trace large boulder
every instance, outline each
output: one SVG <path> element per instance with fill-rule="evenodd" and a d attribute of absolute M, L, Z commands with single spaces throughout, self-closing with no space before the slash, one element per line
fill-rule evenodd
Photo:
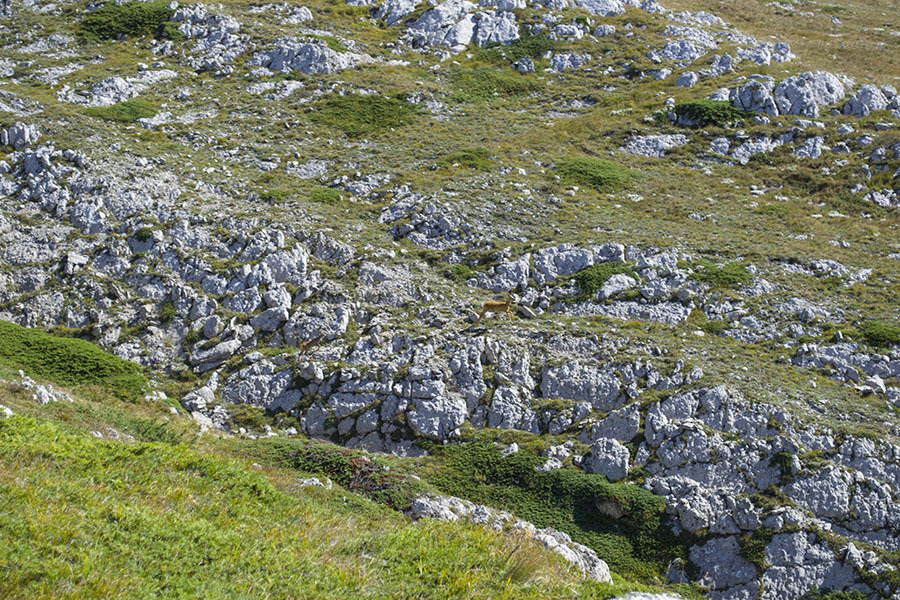
<path fill-rule="evenodd" d="M 740 110 L 763 113 L 773 116 L 777 116 L 778 110 L 772 94 L 774 87 L 774 82 L 770 80 L 753 79 L 739 88 L 734 89 L 731 93 L 731 101 L 733 106 Z"/>
<path fill-rule="evenodd" d="M 594 368 L 573 361 L 557 367 L 544 367 L 541 389 L 544 398 L 548 399 L 553 398 L 569 399 L 578 402 L 589 402 L 596 410 L 607 411 L 619 407 L 618 399 L 621 394 L 621 384 L 615 373 L 600 371 Z"/>
<path fill-rule="evenodd" d="M 625 478 L 628 472 L 630 456 L 628 449 L 617 440 L 604 438 L 592 445 L 590 460 L 588 464 L 588 470 L 592 473 L 604 475 L 611 482 L 616 482 Z"/>
<path fill-rule="evenodd" d="M 872 112 L 888 109 L 889 101 L 882 91 L 877 86 L 870 84 L 862 86 L 856 93 L 852 95 L 844 106 L 842 112 L 849 115 L 859 118 L 867 116 Z"/>
<path fill-rule="evenodd" d="M 835 103 L 844 98 L 845 94 L 844 85 L 838 77 L 828 72 L 815 71 L 787 78 L 775 88 L 773 95 L 780 114 L 805 116 L 806 117 L 819 117 L 819 106 L 827 106 Z"/>

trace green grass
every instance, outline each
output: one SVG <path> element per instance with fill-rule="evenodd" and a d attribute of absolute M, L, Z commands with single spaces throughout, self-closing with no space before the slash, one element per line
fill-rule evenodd
<path fill-rule="evenodd" d="M 678 117 L 683 118 L 693 123 L 698 127 L 714 126 L 723 127 L 729 127 L 743 122 L 748 113 L 733 107 L 730 102 L 704 99 L 677 104 L 674 111 Z"/>
<path fill-rule="evenodd" d="M 109 389 L 117 398 L 135 400 L 147 391 L 147 382 L 138 365 L 107 353 L 89 342 L 79 339 L 54 337 L 36 329 L 29 329 L 4 321 L 0 321 L 0 365 L 13 369 L 21 369 L 29 376 L 50 380 L 65 386 L 102 386 Z"/>
<path fill-rule="evenodd" d="M 458 103 L 480 103 L 487 102 L 496 98 L 505 98 L 513 96 L 519 96 L 539 91 L 542 87 L 540 83 L 514 72 L 507 68 L 500 70 L 494 68 L 480 67 L 481 68 L 460 69 L 453 72 L 450 77 L 451 83 L 454 91 L 449 97 L 451 101 Z"/>
<path fill-rule="evenodd" d="M 341 191 L 337 189 L 321 187 L 314 190 L 309 194 L 309 201 L 321 204 L 332 205 L 340 204 L 343 199 Z"/>
<path fill-rule="evenodd" d="M 584 269 L 573 276 L 574 280 L 579 292 L 579 299 L 585 300 L 594 296 L 602 287 L 609 278 L 617 274 L 624 274 L 633 275 L 633 271 L 628 264 L 619 262 L 606 262 L 593 265 Z"/>
<path fill-rule="evenodd" d="M 0 596 L 7 599 L 76 598 L 322 598 L 609 598 L 614 587 L 579 580 L 557 557 L 532 543 L 473 525 L 426 520 L 415 524 L 395 512 L 340 489 L 298 488 L 290 471 L 273 469 L 255 473 L 246 462 L 210 454 L 180 444 L 111 442 L 43 420 L 17 415 L 0 421 L 0 573 Z"/>
<path fill-rule="evenodd" d="M 581 157 L 560 159 L 556 161 L 555 169 L 562 182 L 566 184 L 585 186 L 601 192 L 612 192 L 626 187 L 637 178 L 637 171 L 625 168 L 604 159 Z"/>
<path fill-rule="evenodd" d="M 156 115 L 158 109 L 151 104 L 141 99 L 132 99 L 105 107 L 93 107 L 85 109 L 86 114 L 94 117 L 106 120 L 125 123 L 132 123 L 141 118 L 150 118 Z"/>
<path fill-rule="evenodd" d="M 717 265 L 707 260 L 699 260 L 690 265 L 694 271 L 693 278 L 698 281 L 709 284 L 712 288 L 725 289 L 736 289 L 752 283 L 753 276 L 742 263 L 734 261 L 721 265 Z"/>
<path fill-rule="evenodd" d="M 77 35 L 82 41 L 91 42 L 111 40 L 115 40 L 121 37 L 133 37 L 147 35 L 156 35 L 171 34 L 171 29 L 164 26 L 170 21 L 175 11 L 162 2 L 139 2 L 133 1 L 118 5 L 109 3 L 87 14 L 82 20 L 77 29 Z"/>
<path fill-rule="evenodd" d="M 467 265 L 463 264 L 455 264 L 445 271 L 447 278 L 459 284 L 464 283 L 469 279 L 476 277 L 477 273 Z"/>
<path fill-rule="evenodd" d="M 436 448 L 442 462 L 440 470 L 425 478 L 443 492 L 506 510 L 541 527 L 552 527 L 568 533 L 574 540 L 595 549 L 600 557 L 608 562 L 612 570 L 634 580 L 652 582 L 666 570 L 669 561 L 686 556 L 686 546 L 673 536 L 663 513 L 665 500 L 638 486 L 624 483 L 611 484 L 601 475 L 589 475 L 570 467 L 545 473 L 535 470 L 535 466 L 543 463 L 544 458 L 522 451 L 503 457 L 496 445 L 479 442 Z M 622 516 L 617 519 L 600 512 L 598 505 L 621 511 Z"/>
<path fill-rule="evenodd" d="M 342 131 L 349 137 L 354 138 L 378 133 L 393 128 L 403 127 L 412 124 L 419 113 L 418 108 L 400 99 L 372 94 L 368 95 L 356 94 L 341 95 L 332 94 L 316 104 L 309 116 L 313 122 Z"/>
<path fill-rule="evenodd" d="M 882 323 L 877 321 L 866 321 L 857 327 L 863 338 L 867 343 L 875 347 L 884 348 L 900 344 L 900 326 L 896 325 Z"/>
<path fill-rule="evenodd" d="M 466 168 L 483 171 L 490 171 L 492 164 L 489 151 L 484 148 L 476 148 L 463 150 L 443 156 L 438 162 L 439 165 L 445 167 L 451 167 L 455 165 Z"/>
<path fill-rule="evenodd" d="M 750 533 L 746 534 L 739 539 L 740 553 L 743 558 L 756 567 L 760 574 L 769 566 L 765 559 L 767 547 L 771 541 L 775 531 L 764 527 L 762 527 Z"/>

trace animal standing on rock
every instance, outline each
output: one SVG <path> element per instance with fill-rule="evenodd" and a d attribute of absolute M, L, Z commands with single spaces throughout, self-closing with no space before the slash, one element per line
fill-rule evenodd
<path fill-rule="evenodd" d="M 513 297 L 511 292 L 507 292 L 507 300 L 503 302 L 484 302 L 477 322 L 480 323 L 486 313 L 492 312 L 505 313 L 509 316 L 511 315 L 510 309 L 513 303 Z"/>
<path fill-rule="evenodd" d="M 299 354 L 306 354 L 314 349 L 319 346 L 325 335 L 321 333 L 313 338 L 307 341 L 302 342 L 299 347 Z"/>

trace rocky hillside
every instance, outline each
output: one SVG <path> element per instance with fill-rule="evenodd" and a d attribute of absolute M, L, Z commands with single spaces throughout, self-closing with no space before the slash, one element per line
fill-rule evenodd
<path fill-rule="evenodd" d="M 61 418 L 50 383 L 111 412 L 95 418 L 128 444 L 115 422 L 131 411 L 150 410 L 180 434 L 162 441 L 178 449 L 189 436 L 204 451 L 259 459 L 263 441 L 280 449 L 278 467 L 334 479 L 343 490 L 418 518 L 474 522 L 508 537 L 523 532 L 570 563 L 596 587 L 541 589 L 535 597 L 603 597 L 637 589 L 716 599 L 900 598 L 900 202 L 900 28 L 890 2 L 751 2 L 599 0 L 383 0 L 311 0 L 302 4 L 233 0 L 220 4 L 13 0 L 0 19 L 0 345 L 9 457 L 33 447 Z M 499 597 L 503 592 L 486 584 L 456 596 Z M 381 593 L 416 598 L 417 590 L 385 587 Z M 310 438 L 331 442 L 325 459 Z M 27 576 L 9 587 L 26 597 Z"/>

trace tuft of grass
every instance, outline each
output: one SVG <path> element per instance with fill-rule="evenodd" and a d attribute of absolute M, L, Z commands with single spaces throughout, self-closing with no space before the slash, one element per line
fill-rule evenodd
<path fill-rule="evenodd" d="M 455 91 L 449 98 L 453 101 L 459 103 L 475 103 L 486 102 L 501 97 L 520 96 L 541 90 L 541 84 L 530 79 L 524 78 L 508 69 L 500 70 L 494 68 L 482 67 L 473 69 L 457 70 L 451 74 L 450 79 Z"/>
<path fill-rule="evenodd" d="M 592 265 L 575 274 L 573 278 L 579 291 L 579 299 L 585 300 L 590 298 L 599 291 L 608 279 L 614 275 L 619 274 L 623 274 L 634 275 L 631 267 L 625 263 L 617 262 L 606 262 Z"/>
<path fill-rule="evenodd" d="M 486 171 L 490 170 L 492 163 L 489 151 L 484 148 L 476 148 L 474 149 L 468 149 L 446 155 L 439 160 L 438 164 L 445 167 L 449 167 L 456 165 L 463 167 L 482 171 Z"/>
<path fill-rule="evenodd" d="M 142 243 L 146 243 L 151 239 L 153 231 L 153 227 L 148 227 L 144 226 L 135 231 L 134 238 L 138 241 Z"/>
<path fill-rule="evenodd" d="M 752 282 L 753 276 L 741 262 L 734 261 L 721 265 L 717 265 L 707 260 L 700 260 L 693 263 L 691 267 L 694 271 L 693 278 L 698 281 L 709 284 L 712 288 L 729 289 L 736 289 L 744 286 Z"/>
<path fill-rule="evenodd" d="M 323 41 L 329 49 L 339 53 L 344 53 L 349 51 L 336 37 L 327 35 L 307 34 L 307 37 L 318 40 Z"/>
<path fill-rule="evenodd" d="M 309 114 L 311 120 L 318 124 L 334 128 L 344 132 L 349 137 L 354 138 L 412 124 L 419 113 L 419 109 L 401 99 L 376 95 L 350 94 L 346 95 L 332 94 L 317 103 Z"/>
<path fill-rule="evenodd" d="M 46 379 L 67 386 L 105 386 L 117 397 L 124 400 L 134 400 L 142 396 L 147 390 L 147 382 L 138 365 L 107 353 L 89 342 L 74 338 L 57 338 L 36 329 L 29 329 L 4 321 L 0 321 L 0 365 L 22 370 L 29 376 Z"/>
<path fill-rule="evenodd" d="M 739 538 L 740 553 L 743 558 L 755 566 L 760 574 L 769 566 L 765 559 L 767 547 L 771 541 L 775 531 L 764 527 L 762 527 L 754 531 Z"/>
<path fill-rule="evenodd" d="M 708 126 L 729 127 L 743 122 L 747 113 L 733 107 L 730 102 L 714 100 L 703 99 L 678 104 L 674 107 L 675 113 L 679 118 L 680 122 L 690 123 L 693 127 L 704 127 Z"/>
<path fill-rule="evenodd" d="M 556 171 L 564 183 L 587 186 L 601 192 L 611 192 L 625 187 L 637 178 L 638 172 L 630 169 L 625 168 L 603 159 L 579 157 L 559 159 L 556 163 Z"/>
<path fill-rule="evenodd" d="M 133 99 L 105 107 L 92 107 L 84 110 L 90 116 L 106 120 L 125 123 L 133 123 L 142 118 L 149 118 L 155 116 L 157 112 L 157 108 L 151 104 L 141 99 Z"/>
<path fill-rule="evenodd" d="M 867 343 L 875 347 L 884 348 L 900 344 L 900 326 L 887 324 L 876 321 L 866 321 L 857 327 L 857 328 Z"/>
<path fill-rule="evenodd" d="M 124 37 L 133 37 L 146 35 L 163 36 L 172 36 L 177 29 L 165 25 L 170 22 L 175 11 L 162 2 L 145 2 L 132 1 L 117 5 L 109 3 L 87 14 L 82 20 L 77 30 L 77 35 L 81 41 L 92 42 L 114 40 Z"/>
<path fill-rule="evenodd" d="M 453 264 L 446 272 L 447 278 L 459 284 L 463 283 L 472 278 L 476 277 L 477 273 L 467 265 L 463 264 Z"/>

